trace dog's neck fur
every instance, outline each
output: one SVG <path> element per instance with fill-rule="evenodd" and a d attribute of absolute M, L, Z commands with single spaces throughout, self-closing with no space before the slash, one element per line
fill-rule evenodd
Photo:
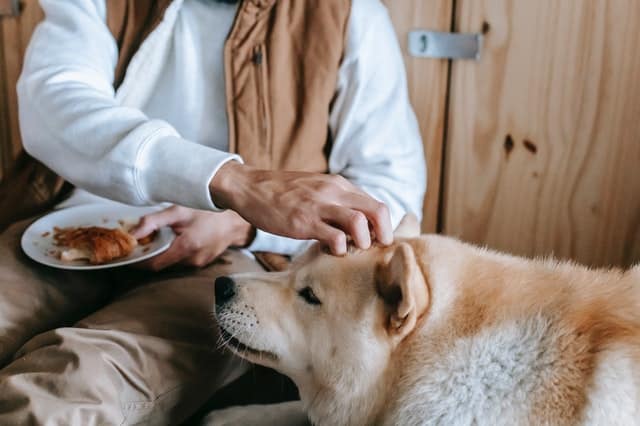
<path fill-rule="evenodd" d="M 342 425 L 363 426 L 379 423 L 378 418 L 379 407 L 384 406 L 384 399 L 387 395 L 386 387 L 393 381 L 385 372 L 378 377 L 371 380 L 357 389 L 331 388 L 315 385 L 305 386 L 297 383 L 301 397 L 310 420 L 313 425 L 318 426 Z"/>

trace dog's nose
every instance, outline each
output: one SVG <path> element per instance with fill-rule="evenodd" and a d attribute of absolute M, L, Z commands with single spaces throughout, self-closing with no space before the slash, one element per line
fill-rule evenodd
<path fill-rule="evenodd" d="M 225 276 L 220 276 L 215 281 L 215 291 L 216 305 L 222 305 L 230 300 L 234 296 L 236 292 L 235 287 L 235 283 L 231 277 Z"/>

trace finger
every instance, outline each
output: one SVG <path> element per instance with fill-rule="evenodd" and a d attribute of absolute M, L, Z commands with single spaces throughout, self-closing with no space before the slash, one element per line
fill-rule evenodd
<path fill-rule="evenodd" d="M 154 271 L 159 271 L 176 264 L 180 262 L 191 254 L 185 252 L 184 243 L 184 236 L 178 236 L 166 251 L 148 260 L 145 266 Z"/>
<path fill-rule="evenodd" d="M 177 224 L 184 220 L 187 209 L 177 206 L 173 206 L 159 212 L 150 214 L 142 217 L 139 223 L 130 232 L 133 237 L 137 239 L 141 239 L 149 235 L 153 232 L 165 226 L 169 226 Z"/>
<path fill-rule="evenodd" d="M 393 230 L 389 210 L 386 205 L 363 193 L 350 192 L 345 195 L 343 200 L 346 206 L 363 213 L 371 224 L 377 240 L 384 245 L 389 245 L 393 243 Z"/>
<path fill-rule="evenodd" d="M 371 237 L 369 229 L 367 217 L 362 212 L 338 205 L 330 205 L 325 208 L 323 212 L 321 212 L 321 216 L 325 221 L 337 226 L 351 237 L 357 248 L 364 249 L 368 249 L 371 245 Z"/>
<path fill-rule="evenodd" d="M 323 222 L 319 222 L 314 228 L 314 238 L 316 239 L 328 247 L 332 254 L 339 256 L 344 256 L 347 252 L 347 239 L 345 233 L 339 229 Z"/>

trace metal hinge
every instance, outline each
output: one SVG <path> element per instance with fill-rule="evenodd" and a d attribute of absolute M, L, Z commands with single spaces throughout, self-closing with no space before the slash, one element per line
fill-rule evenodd
<path fill-rule="evenodd" d="M 20 13 L 20 0 L 0 0 L 0 16 L 18 16 Z"/>
<path fill-rule="evenodd" d="M 412 56 L 430 58 L 455 59 L 466 59 L 479 60 L 482 46 L 483 35 L 478 33 L 454 33 L 419 30 L 409 32 L 408 40 L 409 52 Z"/>

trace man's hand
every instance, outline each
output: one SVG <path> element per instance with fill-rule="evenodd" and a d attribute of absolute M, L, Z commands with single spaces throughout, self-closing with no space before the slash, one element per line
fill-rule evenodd
<path fill-rule="evenodd" d="M 178 206 L 174 206 L 159 212 L 144 216 L 138 226 L 131 233 L 137 239 L 141 239 L 163 226 L 170 226 L 177 235 L 169 249 L 163 253 L 143 263 L 142 267 L 157 271 L 176 264 L 181 264 L 198 267 L 204 267 L 213 261 L 230 246 L 244 246 L 250 243 L 253 233 L 253 228 L 235 212 L 227 211 L 220 213 L 196 210 Z"/>
<path fill-rule="evenodd" d="M 365 249 L 371 246 L 371 230 L 380 243 L 387 245 L 393 243 L 393 235 L 389 212 L 385 205 L 375 200 L 341 176 L 300 172 L 287 172 L 259 170 L 231 160 L 217 172 L 210 184 L 211 196 L 217 206 L 234 210 L 250 223 L 256 227 L 275 234 L 300 239 L 316 239 L 328 246 L 334 255 L 344 255 L 347 250 L 347 235 L 351 237 L 357 247 Z"/>

